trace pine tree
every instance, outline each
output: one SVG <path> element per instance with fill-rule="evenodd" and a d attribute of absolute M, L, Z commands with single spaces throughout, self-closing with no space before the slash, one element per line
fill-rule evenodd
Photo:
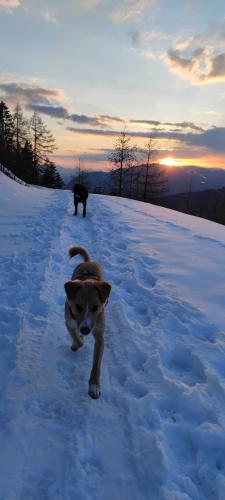
<path fill-rule="evenodd" d="M 13 119 L 14 123 L 14 127 L 15 147 L 17 154 L 25 144 L 25 142 L 29 139 L 28 126 L 29 128 L 28 121 L 24 116 L 21 107 L 17 104 L 14 110 Z"/>
<path fill-rule="evenodd" d="M 14 126 L 14 142 L 15 158 L 14 162 L 15 166 L 15 172 L 18 177 L 27 182 L 27 177 L 26 173 L 27 167 L 27 159 L 29 159 L 25 157 L 28 155 L 30 160 L 30 149 L 28 127 L 28 120 L 24 116 L 21 107 L 17 104 L 14 110 L 13 118 Z M 29 143 L 29 148 L 27 147 Z M 30 177 L 28 173 L 28 178 Z M 25 161 L 26 165 L 24 166 Z"/>
<path fill-rule="evenodd" d="M 32 116 L 30 124 L 32 132 L 33 140 L 33 156 L 34 166 L 36 173 L 37 183 L 41 177 L 41 166 L 46 160 L 47 154 L 51 154 L 56 148 L 54 138 L 51 133 L 47 128 L 43 121 L 38 113 L 34 112 L 33 116 Z"/>
<path fill-rule="evenodd" d="M 56 170 L 54 185 L 53 187 L 56 189 L 62 189 L 64 185 L 64 184 L 60 175 L 58 171 Z"/>
<path fill-rule="evenodd" d="M 50 188 L 61 189 L 63 186 L 63 182 L 59 173 L 54 163 L 47 158 L 46 158 L 45 162 L 42 166 L 42 173 L 40 183 L 42 186 Z"/>
<path fill-rule="evenodd" d="M 23 180 L 29 184 L 34 184 L 36 181 L 36 172 L 34 168 L 33 159 L 33 152 L 31 143 L 28 142 L 30 141 L 26 141 L 24 145 L 21 149 L 19 157 L 19 170 L 20 174 L 19 177 Z"/>
<path fill-rule="evenodd" d="M 14 148 L 13 139 L 14 133 L 14 129 L 13 118 L 9 110 L 9 109 L 2 100 L 0 103 L 0 163 L 12 170 L 13 170 L 13 164 L 14 156 L 13 158 Z"/>

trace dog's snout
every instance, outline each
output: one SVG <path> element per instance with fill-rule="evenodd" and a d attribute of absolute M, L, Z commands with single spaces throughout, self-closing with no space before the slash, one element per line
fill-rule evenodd
<path fill-rule="evenodd" d="M 83 335 L 88 335 L 89 334 L 91 330 L 90 329 L 88 326 L 82 326 L 80 330 Z"/>

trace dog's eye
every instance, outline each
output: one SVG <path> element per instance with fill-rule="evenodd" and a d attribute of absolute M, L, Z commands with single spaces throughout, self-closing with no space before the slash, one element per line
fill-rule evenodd
<path fill-rule="evenodd" d="M 98 310 L 98 306 L 96 305 L 92 307 L 92 312 L 96 312 Z"/>
<path fill-rule="evenodd" d="M 77 304 L 76 303 L 76 308 L 78 312 L 82 312 L 83 308 L 81 305 Z"/>

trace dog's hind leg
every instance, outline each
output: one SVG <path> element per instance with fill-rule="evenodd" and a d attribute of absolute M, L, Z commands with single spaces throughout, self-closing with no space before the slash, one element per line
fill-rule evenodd
<path fill-rule="evenodd" d="M 75 208 L 74 215 L 77 215 L 78 211 L 78 203 L 76 199 L 74 197 L 74 206 Z"/>
<path fill-rule="evenodd" d="M 86 215 L 86 201 L 84 201 L 83 204 L 83 217 L 87 216 Z"/>

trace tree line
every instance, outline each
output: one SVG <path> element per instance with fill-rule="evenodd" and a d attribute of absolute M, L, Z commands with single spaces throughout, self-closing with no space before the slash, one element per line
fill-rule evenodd
<path fill-rule="evenodd" d="M 14 174 L 28 184 L 35 184 L 51 188 L 57 188 L 59 189 L 63 187 L 63 182 L 54 162 L 50 160 L 48 156 L 56 149 L 55 140 L 53 136 L 44 123 L 40 115 L 35 111 L 30 119 L 25 116 L 21 106 L 16 105 L 12 113 L 4 101 L 0 101 L 0 163 L 7 168 Z"/>
<path fill-rule="evenodd" d="M 111 194 L 140 200 L 147 202 L 157 202 L 162 195 L 168 191 L 167 184 L 167 180 L 161 167 L 155 160 L 156 154 L 157 153 L 153 139 L 149 137 L 144 148 L 141 152 L 141 158 L 138 159 L 138 150 L 136 144 L 132 144 L 132 139 L 124 130 L 115 140 L 113 148 L 109 155 L 108 160 L 112 163 L 111 178 Z"/>

